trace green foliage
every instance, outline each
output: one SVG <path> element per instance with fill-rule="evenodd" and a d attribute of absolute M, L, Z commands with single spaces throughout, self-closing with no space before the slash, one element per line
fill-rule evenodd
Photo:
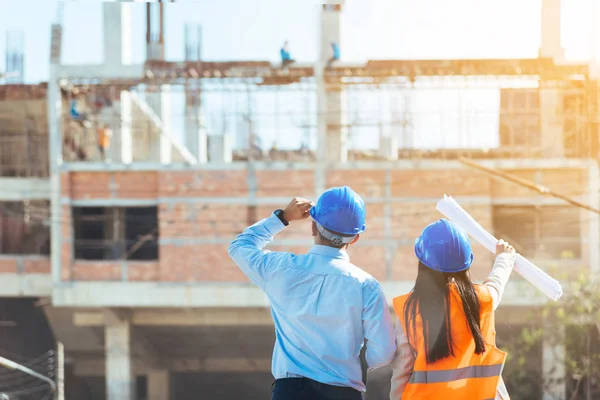
<path fill-rule="evenodd" d="M 514 339 L 509 348 L 519 366 L 525 367 L 527 360 L 526 355 L 536 348 L 541 349 L 542 340 L 552 347 L 564 344 L 565 351 L 554 355 L 555 362 L 553 366 L 546 365 L 546 371 L 551 370 L 564 365 L 566 373 L 564 380 L 567 390 L 566 399 L 578 399 L 583 400 L 599 398 L 600 394 L 600 279 L 592 279 L 588 276 L 581 274 L 576 281 L 568 285 L 562 298 L 557 302 L 549 302 L 543 308 L 535 310 L 531 317 L 531 324 L 522 330 L 521 335 Z M 510 396 L 515 399 L 535 398 L 526 393 L 521 393 L 521 388 L 511 385 L 513 389 Z M 552 383 L 549 376 L 544 375 L 542 385 L 547 385 Z M 508 383 L 512 379 L 520 379 L 517 372 L 514 377 L 504 376 Z"/>

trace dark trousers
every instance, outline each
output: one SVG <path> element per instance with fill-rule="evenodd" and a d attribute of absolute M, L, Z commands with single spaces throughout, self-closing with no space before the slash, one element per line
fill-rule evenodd
<path fill-rule="evenodd" d="M 273 385 L 272 394 L 272 400 L 362 400 L 362 394 L 358 391 L 352 388 L 346 387 L 341 387 L 323 384 L 307 378 L 286 378 L 286 379 L 277 379 Z"/>

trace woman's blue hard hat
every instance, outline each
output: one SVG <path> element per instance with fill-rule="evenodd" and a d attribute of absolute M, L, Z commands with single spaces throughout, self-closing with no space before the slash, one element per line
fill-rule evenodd
<path fill-rule="evenodd" d="M 427 226 L 415 243 L 415 254 L 422 264 L 436 271 L 449 273 L 458 272 L 468 269 L 471 265 L 474 259 L 469 238 L 466 232 L 457 225 L 447 219 L 442 219 Z"/>

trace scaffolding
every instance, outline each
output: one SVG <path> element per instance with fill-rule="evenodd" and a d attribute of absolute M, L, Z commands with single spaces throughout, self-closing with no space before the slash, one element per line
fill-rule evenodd
<path fill-rule="evenodd" d="M 47 84 L 38 85 L 0 85 L 0 176 L 23 177 L 44 177 L 48 176 L 49 163 L 47 125 L 47 102 L 46 98 Z"/>
<path fill-rule="evenodd" d="M 186 26 L 186 62 L 146 61 L 144 76 L 139 79 L 100 79 L 71 77 L 63 88 L 67 92 L 86 93 L 86 104 L 93 104 L 99 93 L 112 93 L 111 103 L 118 102 L 122 93 L 132 93 L 135 100 L 132 108 L 139 108 L 157 94 L 170 98 L 169 121 L 157 130 L 146 112 L 133 112 L 130 118 L 133 141 L 136 145 L 134 161 L 158 161 L 156 145 L 169 124 L 169 140 L 188 149 L 197 145 L 186 130 L 192 123 L 198 123 L 209 141 L 229 142 L 233 161 L 255 159 L 306 161 L 315 160 L 320 117 L 327 120 L 328 130 L 337 129 L 349 142 L 349 160 L 446 157 L 559 157 L 598 158 L 598 82 L 590 79 L 586 65 L 555 65 L 551 59 L 481 60 L 371 60 L 362 66 L 337 64 L 324 70 L 323 82 L 328 104 L 326 114 L 318 111 L 318 79 L 313 66 L 294 64 L 284 69 L 265 61 L 200 62 L 201 27 Z M 81 132 L 74 135 L 71 120 L 66 119 L 63 134 L 73 141 L 88 142 L 78 145 L 92 154 L 96 135 Z M 162 119 L 165 110 L 164 101 L 161 108 L 151 103 L 149 107 Z M 71 160 L 89 160 L 95 158 L 71 152 Z M 182 162 L 181 151 L 174 149 L 172 162 Z M 119 143 L 119 126 L 113 126 L 113 143 Z M 120 110 L 114 110 L 116 123 L 121 123 Z M 397 150 L 397 155 L 385 151 L 390 147 Z M 99 114 L 92 111 L 93 120 Z"/>
<path fill-rule="evenodd" d="M 23 82 L 24 76 L 24 32 L 21 30 L 8 30 L 6 33 L 6 46 L 5 61 L 6 75 L 5 79 L 7 84 L 19 84 Z"/>

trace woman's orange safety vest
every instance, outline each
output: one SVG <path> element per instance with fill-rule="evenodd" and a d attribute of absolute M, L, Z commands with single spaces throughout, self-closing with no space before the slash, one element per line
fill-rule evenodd
<path fill-rule="evenodd" d="M 414 368 L 403 394 L 402 399 L 445 399 L 492 400 L 496 399 L 498 386 L 501 381 L 501 375 L 506 358 L 506 353 L 499 350 L 495 343 L 495 328 L 492 298 L 487 288 L 479 285 L 474 285 L 481 305 L 480 310 L 481 314 L 480 325 L 486 348 L 484 354 L 476 354 L 474 341 L 468 325 L 461 300 L 455 285 L 450 283 L 450 292 L 451 332 L 454 344 L 455 356 L 451 356 L 427 365 L 421 318 L 417 313 L 415 320 L 416 331 L 409 332 L 404 316 L 404 306 L 408 298 L 409 294 L 394 298 L 393 303 L 395 313 L 402 325 L 416 357 Z"/>

